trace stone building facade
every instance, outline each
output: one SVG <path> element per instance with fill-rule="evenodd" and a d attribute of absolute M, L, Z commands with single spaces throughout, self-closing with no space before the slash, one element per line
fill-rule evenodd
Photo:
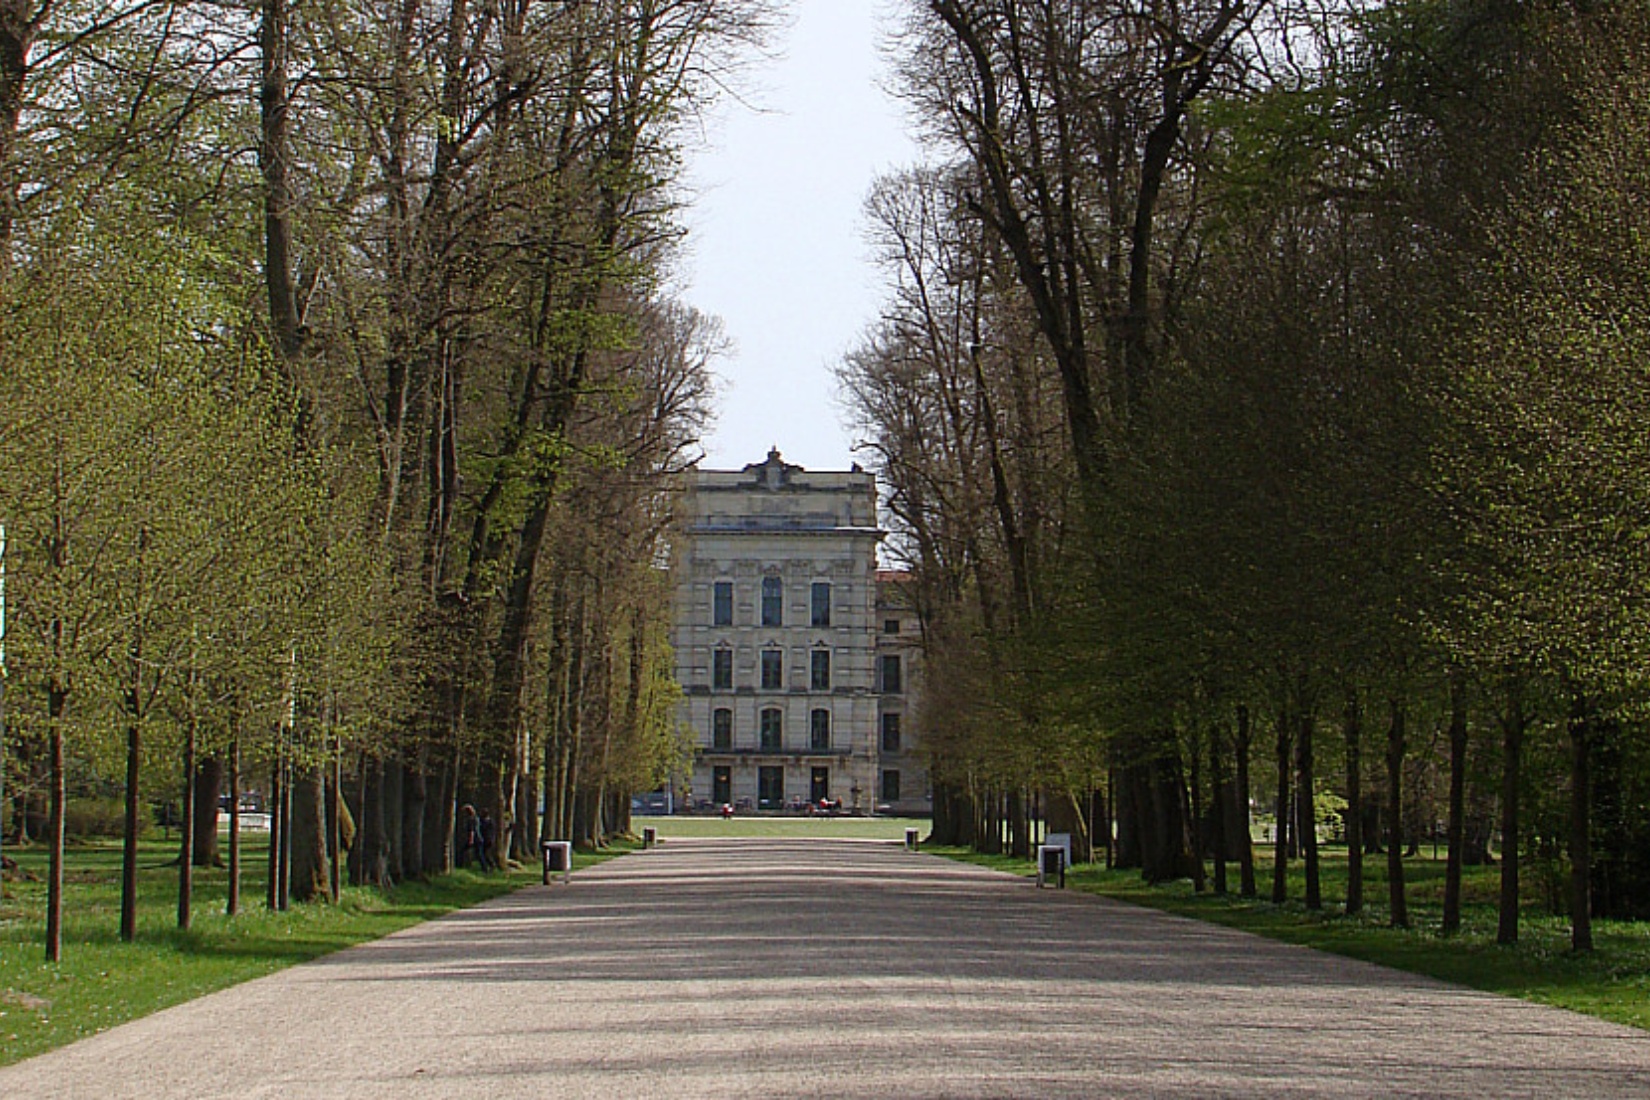
<path fill-rule="evenodd" d="M 683 687 L 682 720 L 692 731 L 695 747 L 691 773 L 678 782 L 679 803 L 704 810 L 727 803 L 742 811 L 780 811 L 831 800 L 854 812 L 926 810 L 926 779 L 915 773 L 915 732 L 906 716 L 914 693 L 911 617 L 878 594 L 896 582 L 878 583 L 875 479 L 865 471 L 810 471 L 788 463 L 774 449 L 766 460 L 737 471 L 693 469 L 685 477 L 673 637 L 678 680 Z"/>

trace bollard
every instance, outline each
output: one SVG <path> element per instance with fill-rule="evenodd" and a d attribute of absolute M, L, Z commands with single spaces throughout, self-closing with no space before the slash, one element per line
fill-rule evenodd
<path fill-rule="evenodd" d="M 544 861 L 543 872 L 543 885 L 550 885 L 554 874 L 561 874 L 564 885 L 570 883 L 570 877 L 572 858 L 572 843 L 565 841 L 542 841 Z"/>
<path fill-rule="evenodd" d="M 643 827 L 643 848 L 647 849 L 655 847 L 657 843 L 657 832 L 655 827 L 649 826 Z"/>
<path fill-rule="evenodd" d="M 917 851 L 919 847 L 919 830 L 916 828 L 907 828 L 905 831 L 905 846 L 908 851 Z"/>
<path fill-rule="evenodd" d="M 1064 888 L 1065 880 L 1065 852 L 1063 847 L 1055 845 L 1043 845 L 1038 848 L 1038 867 L 1037 882 L 1038 888 L 1043 888 L 1048 879 L 1056 879 L 1059 888 Z"/>

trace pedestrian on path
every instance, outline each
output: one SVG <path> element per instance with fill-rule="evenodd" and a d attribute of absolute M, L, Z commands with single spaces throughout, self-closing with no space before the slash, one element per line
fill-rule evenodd
<path fill-rule="evenodd" d="M 472 804 L 463 804 L 460 813 L 460 834 L 461 840 L 457 861 L 459 867 L 466 866 L 472 857 L 485 865 L 481 828 L 475 809 Z"/>
<path fill-rule="evenodd" d="M 490 869 L 493 865 L 492 859 L 493 847 L 496 836 L 496 828 L 488 810 L 484 807 L 480 812 L 479 820 L 477 824 L 478 840 L 478 850 L 481 866 L 485 869 Z"/>

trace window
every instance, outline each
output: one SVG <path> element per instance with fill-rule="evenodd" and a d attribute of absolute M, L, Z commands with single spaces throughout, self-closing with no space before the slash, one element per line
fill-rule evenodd
<path fill-rule="evenodd" d="M 881 789 L 880 800 L 884 802 L 897 802 L 900 798 L 900 772 L 896 769 L 888 769 L 881 772 Z"/>
<path fill-rule="evenodd" d="M 777 809 L 783 805 L 784 797 L 784 781 L 783 768 L 776 766 L 764 766 L 758 768 L 758 804 L 760 808 Z"/>
<path fill-rule="evenodd" d="M 900 655 L 882 655 L 879 659 L 881 678 L 881 691 L 886 694 L 898 694 L 902 693 L 901 660 Z"/>
<path fill-rule="evenodd" d="M 782 651 L 778 649 L 764 649 L 761 654 L 760 679 L 761 690 L 773 691 L 782 689 L 783 662 Z"/>
<path fill-rule="evenodd" d="M 898 713 L 882 714 L 881 721 L 881 751 L 887 753 L 896 753 L 900 751 L 901 745 L 901 726 L 902 716 Z"/>
<path fill-rule="evenodd" d="M 780 751 L 782 742 L 782 712 L 776 708 L 768 708 L 761 711 L 759 722 L 760 750 L 770 752 Z"/>
<path fill-rule="evenodd" d="M 811 589 L 811 625 L 815 627 L 826 627 L 831 625 L 831 585 L 827 582 L 814 582 Z"/>
<path fill-rule="evenodd" d="M 761 626 L 783 626 L 783 581 L 778 577 L 766 577 L 762 579 L 761 592 Z"/>
<path fill-rule="evenodd" d="M 831 712 L 826 709 L 821 708 L 810 711 L 810 750 L 818 752 L 829 751 L 831 746 Z"/>
<path fill-rule="evenodd" d="M 718 766 L 713 769 L 712 786 L 712 797 L 714 802 L 721 804 L 727 804 L 732 802 L 731 768 L 727 766 Z"/>
<path fill-rule="evenodd" d="M 900 619 L 885 619 L 883 623 L 883 633 L 889 635 L 900 634 Z"/>
<path fill-rule="evenodd" d="M 713 651 L 712 686 L 713 690 L 732 690 L 733 684 L 733 653 L 731 649 L 723 648 Z"/>
<path fill-rule="evenodd" d="M 716 750 L 727 751 L 732 749 L 733 729 L 733 713 L 731 709 L 718 708 L 713 713 L 712 747 Z"/>
<path fill-rule="evenodd" d="M 730 626 L 733 622 L 733 585 L 731 581 L 718 581 L 714 583 L 713 602 L 713 626 Z"/>
<path fill-rule="evenodd" d="M 831 652 L 827 649 L 815 649 L 811 652 L 810 675 L 810 689 L 814 691 L 829 691 L 831 687 Z"/>

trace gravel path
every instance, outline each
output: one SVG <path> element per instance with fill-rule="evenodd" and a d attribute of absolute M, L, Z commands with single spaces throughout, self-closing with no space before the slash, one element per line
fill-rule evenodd
<path fill-rule="evenodd" d="M 633 1097 L 1290 1096 L 1650 1097 L 1650 1033 L 1457 988 L 1179 918 L 1064 892 L 886 844 L 848 841 L 678 840 L 577 874 L 572 884 L 532 889 L 155 1015 L 0 1072 L 0 1097 L 394 1097 Z"/>

